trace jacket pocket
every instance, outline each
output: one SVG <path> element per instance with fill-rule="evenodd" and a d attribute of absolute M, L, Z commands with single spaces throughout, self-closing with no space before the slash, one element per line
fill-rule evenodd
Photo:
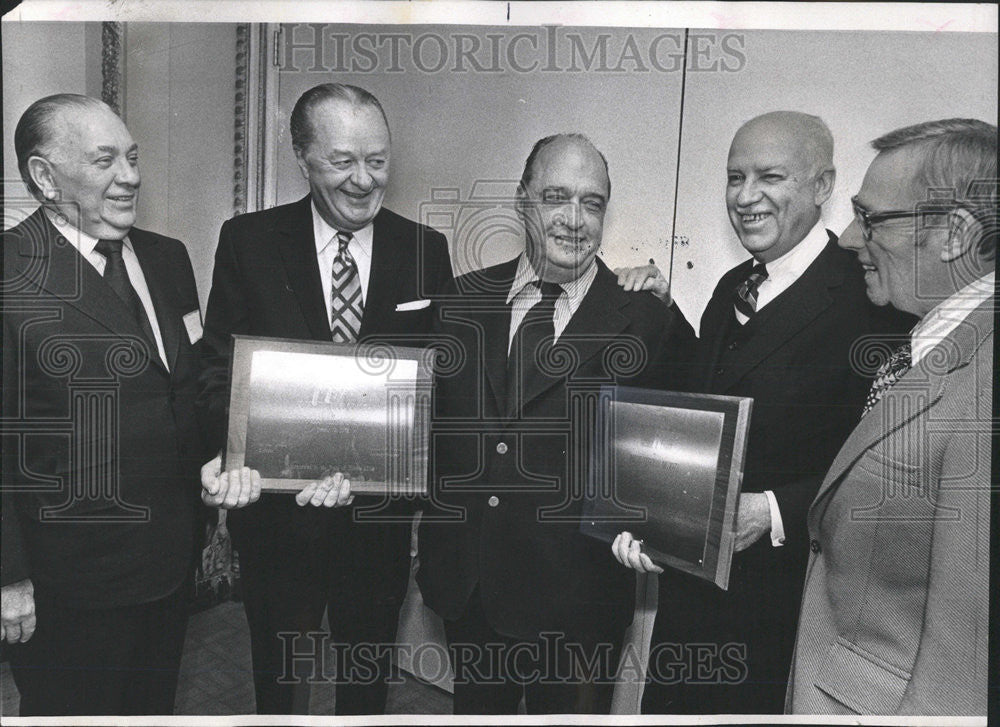
<path fill-rule="evenodd" d="M 912 674 L 894 666 L 839 636 L 827 653 L 824 664 L 814 685 L 832 698 L 860 714 L 895 714 L 901 703 Z"/>

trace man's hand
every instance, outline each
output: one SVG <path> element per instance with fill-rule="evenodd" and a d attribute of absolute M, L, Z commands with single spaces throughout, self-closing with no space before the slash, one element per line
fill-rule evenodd
<path fill-rule="evenodd" d="M 767 497 L 764 493 L 741 493 L 739 500 L 736 533 L 735 551 L 739 552 L 749 547 L 766 534 L 770 532 L 771 524 L 770 508 Z"/>
<path fill-rule="evenodd" d="M 669 283 L 658 268 L 653 264 L 629 268 L 618 268 L 613 271 L 618 277 L 617 283 L 626 291 L 638 291 L 649 290 L 661 300 L 665 302 L 670 302 L 670 288 Z"/>
<path fill-rule="evenodd" d="M 313 482 L 296 495 L 296 501 L 299 506 L 311 505 L 315 507 L 339 507 L 349 505 L 353 502 L 354 497 L 351 493 L 350 481 L 342 473 L 338 472 L 321 481 Z"/>
<path fill-rule="evenodd" d="M 641 541 L 634 539 L 631 533 L 623 530 L 615 539 L 611 547 L 614 556 L 618 562 L 639 572 L 663 573 L 663 569 L 653 563 L 647 554 L 641 552 Z"/>
<path fill-rule="evenodd" d="M 33 584 L 29 578 L 0 588 L 0 641 L 5 640 L 9 643 L 27 642 L 33 634 L 36 626 L 35 605 L 33 594 Z"/>
<path fill-rule="evenodd" d="M 245 467 L 224 472 L 221 471 L 221 454 L 201 467 L 202 500 L 206 505 L 228 509 L 241 508 L 259 499 L 261 492 L 261 479 L 258 471 Z"/>

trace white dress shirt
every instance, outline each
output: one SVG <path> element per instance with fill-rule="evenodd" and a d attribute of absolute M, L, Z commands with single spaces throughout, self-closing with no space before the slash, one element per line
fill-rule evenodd
<path fill-rule="evenodd" d="M 820 219 L 801 241 L 785 254 L 766 264 L 768 276 L 758 287 L 757 303 L 756 310 L 759 311 L 791 286 L 822 253 L 830 239 Z M 779 506 L 772 490 L 765 490 L 764 494 L 768 500 L 771 522 L 770 535 L 773 547 L 783 546 L 786 538 Z M 748 317 L 734 308 L 737 319 L 741 325 L 747 323 Z"/>
<path fill-rule="evenodd" d="M 524 253 L 520 257 L 514 279 L 507 297 L 507 303 L 512 305 L 508 344 L 509 355 L 515 333 L 529 310 L 540 301 L 542 297 L 540 289 L 532 283 L 539 280 L 539 276 Z M 563 292 L 556 300 L 553 322 L 557 341 L 589 290 L 597 272 L 597 261 L 592 261 L 590 266 L 577 279 L 559 284 Z"/>
<path fill-rule="evenodd" d="M 123 240 L 122 255 L 128 277 L 144 308 L 153 332 L 159 357 L 165 368 L 169 369 L 157 316 L 141 266 L 127 235 Z M 107 261 L 104 255 L 95 250 L 99 240 L 73 227 L 65 218 L 46 209 L 46 214 L 54 226 L 95 269 L 103 277 Z"/>
<path fill-rule="evenodd" d="M 782 256 L 766 264 L 768 278 L 758 286 L 756 311 L 759 311 L 790 287 L 820 255 L 830 239 L 821 219 L 798 244 Z M 740 325 L 745 324 L 749 318 L 737 310 L 736 314 Z"/>
<path fill-rule="evenodd" d="M 995 272 L 990 272 L 962 289 L 940 303 L 915 325 L 911 333 L 911 360 L 913 367 L 926 356 L 928 352 L 954 331 L 968 316 L 995 292 Z"/>
<path fill-rule="evenodd" d="M 332 314 L 331 292 L 332 288 L 332 266 L 339 249 L 338 230 L 329 225 L 320 214 L 313 201 L 311 203 L 314 238 L 328 323 Z M 356 263 L 361 287 L 362 305 L 366 302 L 371 269 L 373 242 L 373 222 L 353 233 L 347 249 Z"/>

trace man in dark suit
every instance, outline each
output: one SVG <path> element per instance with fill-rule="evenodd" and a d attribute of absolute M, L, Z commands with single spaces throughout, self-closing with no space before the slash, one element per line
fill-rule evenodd
<path fill-rule="evenodd" d="M 529 155 L 517 193 L 516 210 L 525 227 L 526 251 L 513 260 L 460 277 L 440 307 L 436 333 L 459 347 L 455 366 L 441 373 L 436 384 L 433 432 L 432 509 L 421 520 L 419 583 L 425 603 L 444 619 L 455 676 L 454 713 L 515 714 L 523 693 L 528 713 L 608 712 L 623 634 L 634 613 L 634 579 L 614 563 L 605 546 L 579 532 L 593 413 L 601 383 L 674 387 L 672 357 L 683 358 L 694 333 L 676 308 L 667 308 L 649 294 L 623 292 L 606 266 L 597 258 L 610 191 L 606 159 L 585 137 L 572 134 L 542 138 Z"/>
<path fill-rule="evenodd" d="M 133 227 L 140 180 L 135 142 L 118 116 L 102 102 L 85 96 L 65 94 L 39 99 L 23 113 L 14 135 L 21 178 L 43 206 L 4 235 L 2 626 L 14 679 L 20 693 L 20 715 L 172 714 L 187 615 L 184 584 L 192 572 L 198 492 L 198 462 L 206 456 L 194 413 L 201 325 L 197 293 L 189 258 L 181 242 Z"/>
<path fill-rule="evenodd" d="M 836 246 L 836 236 L 821 224 L 821 209 L 834 187 L 833 140 L 825 124 L 817 117 L 795 112 L 772 112 L 750 120 L 737 131 L 729 150 L 726 199 L 730 220 L 742 245 L 753 257 L 722 276 L 702 317 L 698 351 L 689 386 L 693 391 L 753 398 L 732 571 L 728 591 L 674 570 L 661 575 L 659 606 L 651 643 L 675 645 L 674 658 L 689 666 L 683 677 L 651 657 L 642 711 L 649 713 L 781 713 L 808 548 L 805 514 L 823 473 L 858 418 L 868 387 L 856 346 L 878 335 L 904 330 L 908 322 L 884 318 L 865 296 L 863 277 L 849 254 Z M 614 544 L 618 559 L 644 570 L 655 570 L 627 532 Z M 666 293 L 661 276 L 642 268 L 621 276 L 627 287 L 648 287 Z M 695 650 L 708 643 L 713 654 L 695 663 Z"/>
<path fill-rule="evenodd" d="M 292 111 L 290 127 L 294 151 L 311 193 L 298 202 L 234 218 L 222 225 L 205 325 L 204 371 L 199 402 L 216 450 L 225 448 L 232 334 L 341 342 L 384 340 L 396 344 L 421 344 L 430 328 L 430 300 L 452 279 L 447 243 L 441 234 L 381 207 L 390 169 L 390 134 L 382 107 L 367 90 L 339 84 L 322 84 L 304 93 Z M 313 649 L 305 639 L 282 641 L 278 633 L 305 634 L 318 631 L 327 602 L 332 641 L 349 646 L 392 643 L 410 571 L 410 524 L 403 517 L 394 522 L 354 521 L 348 482 L 338 478 L 335 484 L 312 485 L 297 496 L 266 494 L 257 503 L 231 513 L 230 525 L 240 558 L 246 612 L 250 627 L 258 713 L 304 712 L 307 704 L 293 704 L 294 679 L 285 666 L 293 647 L 298 654 Z M 340 681 L 336 689 L 336 714 L 384 713 L 389 666 L 388 651 L 382 650 L 373 671 L 368 660 L 356 666 L 353 648 L 338 648 Z M 218 483 L 219 459 L 208 466 L 205 502 L 228 507 L 249 504 Z M 392 515 L 405 512 L 406 502 L 388 503 Z M 324 503 L 338 510 L 303 508 Z"/>

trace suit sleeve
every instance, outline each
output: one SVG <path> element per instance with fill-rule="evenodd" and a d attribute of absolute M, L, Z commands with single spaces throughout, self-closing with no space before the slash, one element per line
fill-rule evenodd
<path fill-rule="evenodd" d="M 198 413 L 212 451 L 225 450 L 228 414 L 232 334 L 248 332 L 249 320 L 245 291 L 242 282 L 231 221 L 223 224 L 216 253 L 211 289 L 206 312 L 202 344 L 202 369 L 199 380 Z"/>
<path fill-rule="evenodd" d="M 629 384 L 641 387 L 675 391 L 686 390 L 692 364 L 696 340 L 693 329 L 675 303 L 666 308 L 657 302 L 659 309 L 663 312 L 662 319 L 648 346 L 649 359 L 644 369 Z"/>
<path fill-rule="evenodd" d="M 426 277 L 429 297 L 434 298 L 442 295 L 453 279 L 453 275 L 447 239 L 443 234 L 436 230 L 427 227 L 427 242 L 430 253 L 427 257 L 430 270 Z"/>
<path fill-rule="evenodd" d="M 7 586 L 30 577 L 31 570 L 21 531 L 20 514 L 16 506 L 16 496 L 12 489 L 19 480 L 18 473 L 20 458 L 18 450 L 19 440 L 13 436 L 4 436 L 2 452 L 2 501 L 0 505 L 2 516 L 2 554 L 0 558 L 0 585 Z M 2 413 L 5 421 L 14 421 L 17 414 L 17 392 L 21 390 L 20 371 L 18 363 L 18 350 L 17 331 L 11 316 L 5 314 L 3 329 L 3 380 Z"/>

